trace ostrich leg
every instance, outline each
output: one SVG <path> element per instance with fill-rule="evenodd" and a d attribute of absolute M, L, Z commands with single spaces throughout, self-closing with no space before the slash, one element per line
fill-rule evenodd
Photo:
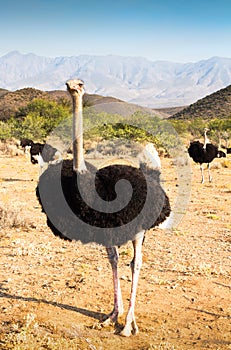
<path fill-rule="evenodd" d="M 138 333 L 138 328 L 135 320 L 134 311 L 136 296 L 138 282 L 140 270 L 142 265 L 142 245 L 145 231 L 141 231 L 136 237 L 134 241 L 131 243 L 133 243 L 134 253 L 134 257 L 131 263 L 132 279 L 132 283 L 130 300 L 129 307 L 126 317 L 126 321 L 124 329 L 122 330 L 120 334 L 127 337 L 131 335 L 131 334 L 135 334 L 134 335 Z"/>
<path fill-rule="evenodd" d="M 121 291 L 119 279 L 118 274 L 118 255 L 117 248 L 115 247 L 110 247 L 106 248 L 108 256 L 108 258 L 112 268 L 113 277 L 114 293 L 114 308 L 113 310 L 107 317 L 104 321 L 107 322 L 111 320 L 111 321 L 116 323 L 118 319 L 118 315 L 122 315 L 123 313 L 123 307 Z"/>
<path fill-rule="evenodd" d="M 208 163 L 208 170 L 209 178 L 209 182 L 212 182 L 212 176 L 210 170 L 210 163 Z"/>
<path fill-rule="evenodd" d="M 203 185 L 204 181 L 204 176 L 202 164 L 200 164 L 201 176 L 202 177 L 201 182 Z"/>

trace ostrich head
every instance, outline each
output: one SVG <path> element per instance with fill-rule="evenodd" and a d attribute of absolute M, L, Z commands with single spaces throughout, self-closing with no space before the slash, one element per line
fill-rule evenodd
<path fill-rule="evenodd" d="M 67 89 L 70 94 L 74 96 L 75 95 L 79 96 L 83 96 L 84 92 L 84 82 L 80 79 L 75 79 L 71 80 L 68 80 L 66 83 Z"/>

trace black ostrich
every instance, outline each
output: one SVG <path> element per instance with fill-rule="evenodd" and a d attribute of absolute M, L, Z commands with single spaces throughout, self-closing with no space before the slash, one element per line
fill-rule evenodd
<path fill-rule="evenodd" d="M 25 153 L 28 151 L 33 143 L 33 142 L 32 140 L 27 138 L 23 138 L 22 140 L 21 138 L 20 145 L 23 149 Z"/>
<path fill-rule="evenodd" d="M 160 184 L 160 174 L 158 170 L 148 168 L 144 165 L 139 168 L 126 165 L 112 165 L 96 170 L 92 165 L 85 163 L 83 155 L 82 120 L 82 99 L 84 92 L 83 80 L 68 80 L 66 84 L 73 101 L 73 160 L 63 160 L 60 164 L 50 165 L 40 177 L 36 193 L 43 210 L 47 216 L 47 223 L 55 235 L 68 240 L 79 240 L 84 243 L 94 242 L 104 245 L 112 268 L 114 292 L 114 307 L 112 312 L 104 317 L 104 321 L 111 321 L 117 325 L 118 315 L 124 312 L 117 267 L 119 257 L 117 248 L 131 239 L 134 249 L 134 256 L 131 263 L 132 279 L 131 295 L 125 325 L 120 334 L 124 336 L 129 336 L 138 332 L 134 314 L 135 300 L 139 274 L 142 263 L 142 247 L 145 231 L 163 222 L 170 214 L 170 207 L 169 200 Z"/>
<path fill-rule="evenodd" d="M 23 148 L 25 153 L 30 153 L 30 160 L 32 164 L 38 164 L 39 166 L 39 174 L 41 175 L 44 170 L 47 166 L 47 164 L 48 164 L 61 161 L 62 157 L 60 152 L 57 149 L 50 145 L 46 143 L 33 142 L 33 140 L 29 139 L 22 139 L 20 143 L 21 147 Z"/>
<path fill-rule="evenodd" d="M 218 150 L 218 147 L 210 142 L 207 136 L 207 131 L 208 133 L 209 129 L 205 128 L 204 133 L 204 144 L 198 141 L 192 141 L 188 149 L 189 156 L 195 161 L 193 162 L 199 163 L 200 165 L 201 174 L 202 178 L 201 183 L 204 183 L 204 177 L 203 168 L 202 164 L 206 162 L 209 174 L 209 182 L 211 182 L 212 178 L 210 170 L 210 163 L 214 160 L 212 159 L 217 158 L 226 157 L 226 154 L 222 151 Z"/>
<path fill-rule="evenodd" d="M 45 167 L 46 169 L 47 164 L 54 163 L 61 161 L 62 159 L 61 153 L 54 147 L 48 144 L 36 143 L 32 143 L 30 149 L 30 159 L 33 165 L 34 164 L 39 164 L 39 168 L 40 174 L 41 175 L 44 170 Z"/>

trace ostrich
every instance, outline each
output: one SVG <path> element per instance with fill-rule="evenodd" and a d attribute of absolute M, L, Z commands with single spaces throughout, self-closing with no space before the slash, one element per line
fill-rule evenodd
<path fill-rule="evenodd" d="M 209 182 L 213 181 L 212 180 L 212 177 L 210 171 L 210 163 L 214 160 L 212 159 L 217 158 L 226 157 L 225 153 L 221 151 L 219 151 L 217 146 L 213 145 L 208 138 L 207 133 L 210 130 L 206 128 L 204 130 L 204 144 L 198 141 L 192 141 L 188 149 L 189 156 L 195 161 L 193 162 L 199 163 L 200 165 L 201 174 L 202 178 L 201 183 L 204 183 L 204 176 L 202 164 L 207 163 L 208 170 L 209 174 Z"/>
<path fill-rule="evenodd" d="M 61 153 L 55 148 L 48 144 L 36 143 L 32 142 L 31 146 L 30 147 L 30 159 L 33 165 L 34 164 L 39 164 L 39 174 L 41 175 L 43 171 L 44 171 L 48 164 L 57 163 L 55 162 L 60 162 L 62 159 Z"/>
<path fill-rule="evenodd" d="M 20 146 L 23 148 L 24 152 L 24 153 L 28 153 L 28 150 L 29 152 L 31 146 L 33 143 L 34 142 L 30 139 L 25 138 L 20 141 Z"/>
<path fill-rule="evenodd" d="M 60 152 L 57 149 L 46 143 L 37 143 L 33 142 L 33 140 L 25 138 L 20 141 L 20 145 L 23 149 L 25 154 L 29 154 L 30 152 L 30 160 L 32 164 L 39 164 L 40 171 L 40 175 L 44 170 L 45 164 L 57 162 L 61 161 L 62 157 Z"/>
<path fill-rule="evenodd" d="M 144 167 L 140 168 L 127 165 L 117 164 L 106 166 L 97 170 L 90 164 L 85 162 L 83 150 L 82 121 L 82 99 L 84 92 L 84 84 L 82 80 L 75 79 L 66 81 L 67 89 L 71 96 L 73 104 L 73 160 L 65 159 L 59 164 L 50 164 L 44 173 L 40 176 L 36 192 L 40 204 L 47 217 L 47 224 L 55 235 L 68 240 L 78 240 L 84 243 L 95 242 L 105 246 L 107 254 L 112 270 L 114 293 L 114 307 L 111 313 L 102 317 L 104 322 L 112 322 L 118 327 L 118 316 L 123 313 L 123 306 L 118 273 L 118 247 L 131 240 L 133 245 L 134 256 L 131 262 L 132 282 L 129 306 L 124 327 L 120 333 L 123 336 L 129 336 L 138 332 L 134 311 L 139 274 L 142 263 L 142 248 L 145 232 L 149 229 L 162 223 L 170 214 L 170 204 L 167 196 L 160 184 L 160 171 Z M 118 198 L 120 199 L 119 204 L 123 207 L 117 208 Z M 94 183 L 94 190 L 90 189 Z M 127 204 L 127 195 L 130 199 Z"/>

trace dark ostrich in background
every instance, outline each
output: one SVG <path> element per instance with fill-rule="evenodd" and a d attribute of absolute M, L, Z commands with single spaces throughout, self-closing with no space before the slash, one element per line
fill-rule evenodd
<path fill-rule="evenodd" d="M 204 175 L 202 163 L 206 163 L 207 165 L 209 176 L 209 182 L 211 182 L 212 178 L 210 170 L 210 163 L 216 158 L 226 157 L 226 154 L 222 151 L 218 150 L 217 146 L 212 144 L 208 138 L 206 133 L 210 130 L 209 129 L 205 128 L 204 133 L 204 144 L 198 141 L 192 141 L 189 146 L 188 151 L 189 155 L 194 161 L 195 162 L 200 164 L 201 176 L 202 176 L 201 183 L 204 183 Z"/>
<path fill-rule="evenodd" d="M 60 163 L 49 167 L 40 177 L 37 189 L 37 195 L 43 210 L 47 216 L 47 222 L 53 233 L 63 239 L 74 240 L 79 240 L 84 243 L 96 242 L 105 246 L 112 269 L 114 290 L 114 307 L 112 312 L 104 318 L 104 322 L 108 320 L 117 323 L 118 315 L 123 314 L 123 306 L 117 267 L 119 257 L 117 247 L 131 239 L 134 249 L 134 256 L 131 263 L 132 283 L 129 307 L 126 317 L 126 323 L 120 334 L 124 336 L 129 336 L 138 332 L 134 314 L 137 285 L 142 261 L 142 247 L 145 231 L 162 223 L 170 214 L 170 207 L 169 200 L 160 184 L 160 172 L 155 169 L 151 169 L 143 165 L 139 168 L 126 165 L 111 165 L 97 170 L 91 165 L 85 162 L 83 152 L 82 107 L 82 99 L 84 92 L 83 82 L 79 80 L 69 80 L 66 84 L 73 101 L 73 160 L 64 160 Z M 110 210 L 110 204 L 114 203 L 119 197 L 121 206 L 115 210 Z M 116 188 L 120 182 L 121 188 Z M 128 181 L 131 186 L 126 186 Z M 127 197 L 130 198 L 127 204 Z M 94 184 L 94 189 L 90 188 Z"/>
<path fill-rule="evenodd" d="M 62 156 L 60 152 L 57 149 L 50 145 L 46 143 L 47 144 L 39 143 L 32 143 L 30 150 L 30 159 L 32 164 L 38 164 L 39 166 L 39 174 L 41 175 L 48 165 L 49 164 L 60 162 L 62 160 Z"/>
<path fill-rule="evenodd" d="M 29 139 L 22 139 L 20 143 L 20 145 L 24 150 L 25 153 L 30 153 L 30 160 L 32 164 L 38 164 L 39 166 L 39 174 L 40 176 L 45 169 L 46 169 L 47 165 L 51 163 L 55 163 L 61 161 L 62 159 L 61 153 L 55 148 L 52 146 L 46 143 L 33 142 L 33 140 Z"/>

